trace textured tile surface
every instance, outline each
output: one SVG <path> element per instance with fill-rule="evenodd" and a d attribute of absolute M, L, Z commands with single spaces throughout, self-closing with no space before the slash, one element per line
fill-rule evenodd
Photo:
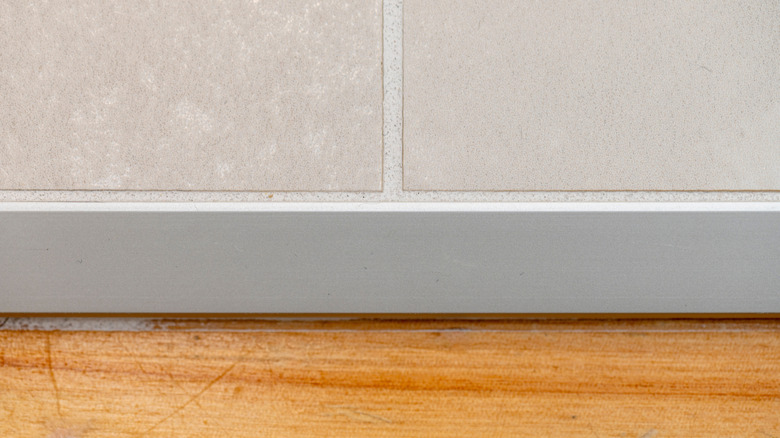
<path fill-rule="evenodd" d="M 404 183 L 406 189 L 442 190 L 780 190 L 780 2 L 773 0 L 654 1 L 564 0 L 488 2 L 480 0 L 404 0 Z"/>
<path fill-rule="evenodd" d="M 381 0 L 206 0 L 200 1 L 38 0 L 0 3 L 0 189 L 229 190 L 381 190 L 382 158 Z"/>

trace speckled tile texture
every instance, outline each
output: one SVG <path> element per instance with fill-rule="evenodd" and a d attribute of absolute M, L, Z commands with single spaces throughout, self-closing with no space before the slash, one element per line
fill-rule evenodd
<path fill-rule="evenodd" d="M 144 189 L 97 189 L 87 187 L 75 190 L 54 187 L 44 190 L 8 190 L 0 185 L 0 202 L 34 201 L 97 202 L 288 202 L 292 201 L 407 202 L 425 201 L 458 202 L 488 201 L 495 202 L 554 202 L 569 201 L 580 202 L 593 201 L 612 202 L 739 201 L 767 201 L 780 202 L 780 191 L 769 188 L 758 191 L 706 191 L 706 189 L 681 191 L 635 190 L 628 188 L 617 191 L 604 190 L 588 191 L 584 189 L 570 190 L 556 190 L 542 189 L 534 190 L 496 189 L 497 185 L 481 190 L 470 188 L 441 191 L 426 190 L 433 184 L 421 185 L 419 189 L 403 186 L 402 106 L 403 90 L 403 42 L 404 38 L 402 18 L 404 9 L 416 10 L 415 0 L 384 0 L 382 15 L 382 81 L 384 88 L 382 108 L 384 113 L 382 171 L 383 184 L 380 191 L 327 191 L 317 188 L 307 191 L 296 189 L 281 191 L 277 186 L 258 189 L 164 189 L 151 187 Z M 0 3 L 0 24 L 8 20 L 9 4 Z M 774 9 L 765 7 L 757 12 L 765 20 L 770 20 Z M 431 156 L 426 159 L 433 166 L 437 166 L 442 157 Z M 494 182 L 505 177 L 511 182 L 512 176 L 490 175 Z M 361 15 L 362 20 L 376 20 L 376 16 Z M 778 161 L 767 159 L 765 165 L 770 166 Z M 461 7 L 453 2 L 442 7 Z M 475 159 L 471 165 L 480 166 L 480 160 Z M 459 110 L 449 104 L 447 111 Z M 462 169 L 454 169 L 453 173 L 463 174 Z M 0 35 L 4 35 L 5 27 L 0 26 Z M 15 153 L 23 155 L 27 153 L 15 149 Z M 491 2 L 490 7 L 503 7 Z M 62 158 L 53 157 L 42 162 Z M 448 11 L 443 11 L 442 17 L 446 17 Z M 754 3 L 741 3 L 753 7 Z M 8 86 L 0 81 L 0 87 Z M 350 33 L 350 26 L 344 29 Z"/>
<path fill-rule="evenodd" d="M 382 189 L 382 0 L 197 0 L 185 1 L 65 0 L 0 1 L 0 189 L 20 190 L 337 191 L 373 191 Z"/>
<path fill-rule="evenodd" d="M 480 0 L 404 0 L 404 188 L 408 190 L 550 190 L 557 191 L 616 190 L 621 191 L 780 190 L 780 2 L 773 0 L 652 1 L 566 0 L 484 2 Z"/>

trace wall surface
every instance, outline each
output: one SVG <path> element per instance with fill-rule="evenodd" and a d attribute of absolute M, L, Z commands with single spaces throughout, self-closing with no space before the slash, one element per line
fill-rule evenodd
<path fill-rule="evenodd" d="M 0 63 L 5 98 L 0 101 L 0 170 L 0 188 L 44 190 L 185 190 L 250 191 L 255 190 L 340 191 L 381 189 L 382 115 L 381 54 L 381 1 L 224 1 L 135 3 L 80 0 L 76 2 L 33 2 L 27 7 L 9 2 L 1 5 Z"/>
<path fill-rule="evenodd" d="M 689 2 L 676 0 L 620 2 L 566 0 L 502 2 L 430 0 L 406 0 L 404 7 L 404 144 L 405 188 L 423 190 L 780 190 L 780 3 L 766 0 Z"/>
<path fill-rule="evenodd" d="M 5 98 L 0 103 L 0 201 L 663 201 L 780 200 L 780 59 L 780 4 L 769 0 L 718 0 L 704 5 L 673 1 L 615 4 L 611 1 L 482 3 L 409 0 L 314 2 L 163 2 L 156 7 L 86 0 L 61 4 L 34 0 L 27 8 L 9 2 L 0 6 L 0 87 Z"/>

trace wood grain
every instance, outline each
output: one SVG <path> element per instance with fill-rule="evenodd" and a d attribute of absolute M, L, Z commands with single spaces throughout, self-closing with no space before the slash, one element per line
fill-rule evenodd
<path fill-rule="evenodd" d="M 588 437 L 780 437 L 780 320 L 734 320 L 484 321 L 462 320 L 434 321 L 248 321 L 158 320 L 145 332 L 0 330 L 0 436 L 66 438 L 109 437 L 291 437 L 359 436 L 364 437 L 502 437 L 579 436 Z"/>

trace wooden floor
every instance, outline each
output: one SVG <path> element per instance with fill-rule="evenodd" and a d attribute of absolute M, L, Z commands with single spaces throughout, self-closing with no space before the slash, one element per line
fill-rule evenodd
<path fill-rule="evenodd" d="M 64 438 L 99 437 L 380 437 L 780 437 L 780 320 L 693 320 L 536 320 L 356 321 L 176 320 L 151 322 L 152 329 L 139 331 L 45 330 L 6 328 L 0 329 L 0 436 Z"/>

